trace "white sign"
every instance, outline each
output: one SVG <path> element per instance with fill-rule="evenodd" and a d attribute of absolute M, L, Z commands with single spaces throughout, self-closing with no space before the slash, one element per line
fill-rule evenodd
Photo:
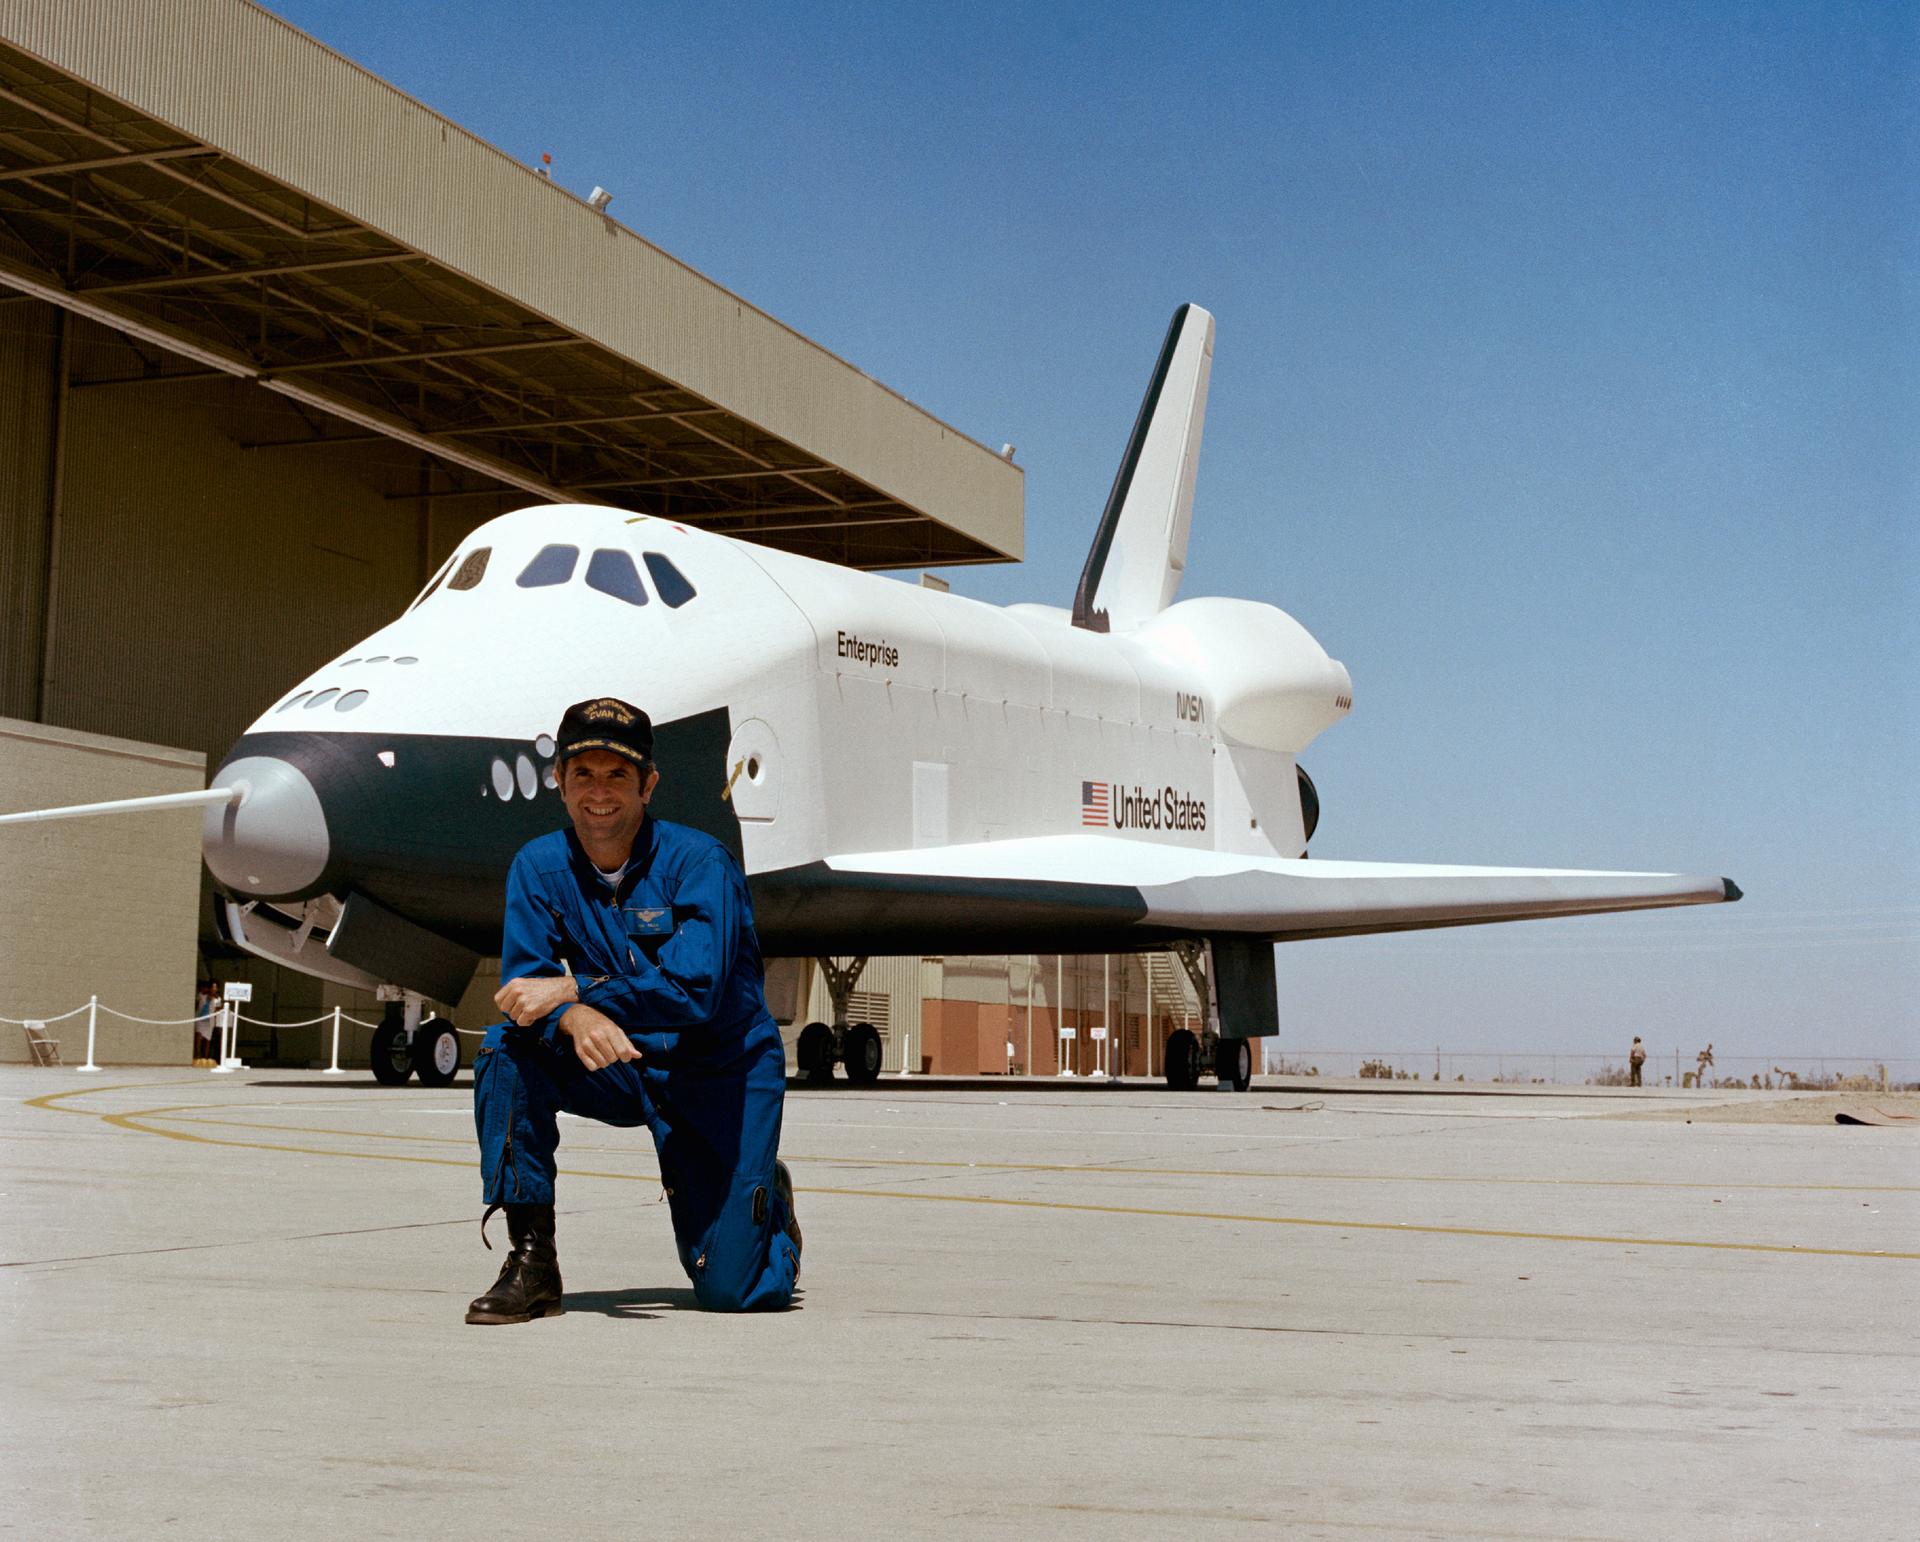
<path fill-rule="evenodd" d="M 250 982 L 232 982 L 222 985 L 222 994 L 225 1000 L 240 1003 L 250 1003 L 252 995 L 252 987 Z"/>
<path fill-rule="evenodd" d="M 1101 1025 L 1095 1025 L 1090 1030 L 1091 1039 L 1096 1042 L 1102 1042 L 1107 1039 L 1108 1031 L 1106 1027 Z"/>
<path fill-rule="evenodd" d="M 1069 1041 L 1075 1039 L 1077 1032 L 1075 1028 L 1067 1026 L 1062 1026 L 1058 1031 L 1058 1036 L 1061 1041 Z"/>

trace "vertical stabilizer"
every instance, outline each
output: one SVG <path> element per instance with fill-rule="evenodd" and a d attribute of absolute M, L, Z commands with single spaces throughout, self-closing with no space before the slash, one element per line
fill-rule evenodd
<path fill-rule="evenodd" d="M 1126 630 L 1147 620 L 1171 603 L 1183 575 L 1213 349 L 1214 319 L 1205 309 L 1186 303 L 1175 312 L 1112 488 L 1074 599 L 1073 624 L 1094 631 Z"/>

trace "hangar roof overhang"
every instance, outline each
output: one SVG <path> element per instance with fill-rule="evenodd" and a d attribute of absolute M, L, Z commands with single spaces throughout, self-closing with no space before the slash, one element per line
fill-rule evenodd
<path fill-rule="evenodd" d="M 1017 560 L 1023 548 L 1023 474 L 1017 467 L 249 0 L 191 0 L 133 8 L 108 0 L 6 0 L 0 7 L 0 287 L 40 297 L 113 328 L 133 345 L 122 378 L 161 382 L 239 376 L 297 404 L 310 428 L 280 443 L 409 446 L 438 466 L 428 497 L 520 490 L 548 500 L 605 502 L 863 568 Z"/>

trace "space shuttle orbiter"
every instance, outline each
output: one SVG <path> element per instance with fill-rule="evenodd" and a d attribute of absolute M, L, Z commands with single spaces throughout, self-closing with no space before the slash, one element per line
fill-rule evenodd
<path fill-rule="evenodd" d="M 833 958 L 944 951 L 1096 952 L 1199 943 L 1209 956 L 1210 1030 L 1168 1044 L 1169 1079 L 1189 1086 L 1203 1061 L 1244 1086 L 1251 1038 L 1276 1031 L 1272 942 L 1724 901 L 1740 893 L 1722 877 L 1305 860 L 1319 801 L 1297 757 L 1353 706 L 1349 674 L 1285 611 L 1239 598 L 1175 599 L 1184 567 L 1214 336 L 1213 317 L 1191 304 L 1175 312 L 1070 609 L 1023 603 L 1002 608 L 602 506 L 537 506 L 494 519 L 469 534 L 404 614 L 295 685 L 248 728 L 200 795 L 204 810 L 204 848 L 234 941 L 298 970 L 453 1002 L 500 936 L 503 876 L 517 847 L 565 820 L 552 780 L 552 730 L 570 701 L 610 694 L 642 704 L 655 720 L 662 777 L 654 811 L 721 836 L 748 872 L 765 956 Z M 802 1036 L 803 1069 L 868 1079 L 879 1070 L 878 1036 L 840 1025 Z M 851 987 L 847 970 L 829 971 L 837 1004 Z"/>

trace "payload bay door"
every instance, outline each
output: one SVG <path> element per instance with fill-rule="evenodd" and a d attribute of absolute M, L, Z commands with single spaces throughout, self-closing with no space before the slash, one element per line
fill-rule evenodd
<path fill-rule="evenodd" d="M 949 805 L 950 765 L 916 761 L 913 766 L 913 836 L 915 849 L 943 846 L 949 843 Z"/>

